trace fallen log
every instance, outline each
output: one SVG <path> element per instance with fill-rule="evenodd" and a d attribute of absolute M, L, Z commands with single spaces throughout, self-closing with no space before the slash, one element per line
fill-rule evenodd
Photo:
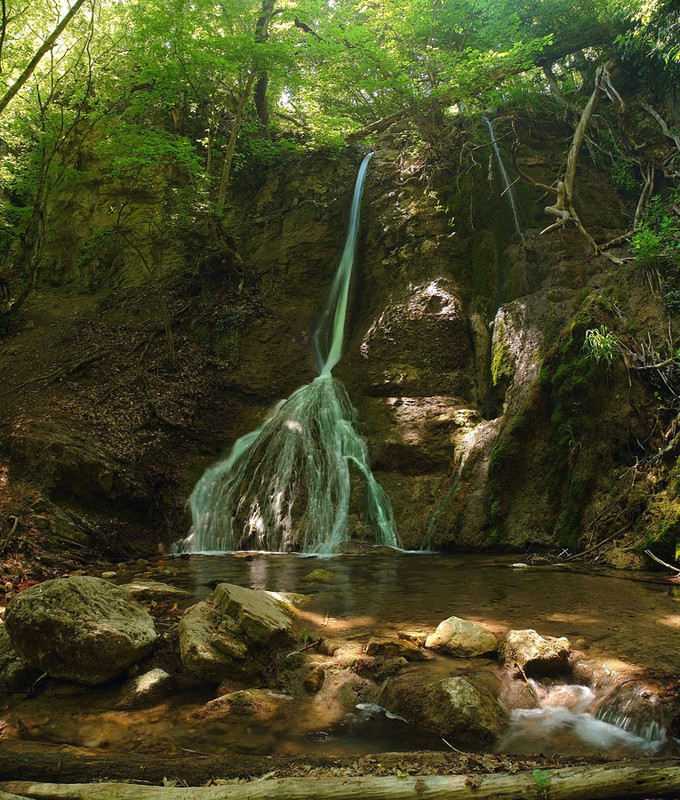
<path fill-rule="evenodd" d="M 1 789 L 37 800 L 276 800 L 412 800 L 415 796 L 421 800 L 552 800 L 602 800 L 619 797 L 636 798 L 680 792 L 680 761 L 675 759 L 655 762 L 643 761 L 617 762 L 589 767 L 572 767 L 546 771 L 536 770 L 513 774 L 498 774 L 346 777 L 323 775 L 299 778 L 278 778 L 206 787 L 165 787 L 110 783 L 88 784 L 51 784 L 20 781 L 5 783 Z"/>

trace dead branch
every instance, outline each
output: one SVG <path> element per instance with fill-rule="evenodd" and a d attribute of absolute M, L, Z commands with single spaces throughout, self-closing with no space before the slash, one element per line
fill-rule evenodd
<path fill-rule="evenodd" d="M 407 109 L 402 109 L 374 122 L 360 130 L 350 134 L 345 138 L 348 144 L 355 143 L 375 133 L 382 133 L 392 124 L 400 120 L 405 117 L 407 113 Z"/>
<path fill-rule="evenodd" d="M 643 173 L 644 185 L 636 209 L 633 225 L 633 231 L 638 228 L 642 215 L 653 190 L 655 173 L 654 166 L 650 162 L 646 167 Z"/>
<path fill-rule="evenodd" d="M 671 133 L 667 124 L 663 118 L 658 114 L 652 106 L 642 103 L 642 107 L 655 119 L 660 126 L 664 135 L 675 143 L 676 148 L 680 153 L 680 136 Z"/>
<path fill-rule="evenodd" d="M 663 561 L 659 558 L 653 553 L 648 549 L 644 551 L 647 556 L 657 563 L 676 573 L 680 575 L 680 568 L 667 563 Z"/>
<path fill-rule="evenodd" d="M 18 516 L 9 516 L 7 520 L 15 520 L 9 532 L 4 541 L 1 549 L 0 550 L 2 553 L 6 552 L 8 545 L 11 539 L 16 531 L 18 526 L 19 520 Z"/>
<path fill-rule="evenodd" d="M 669 794 L 680 790 L 680 772 L 676 758 L 662 761 L 638 760 L 600 765 L 563 768 L 546 771 L 546 788 L 539 786 L 532 770 L 528 770 L 515 774 L 482 773 L 470 775 L 349 776 L 322 775 L 299 778 L 273 778 L 223 786 L 193 787 L 144 786 L 121 783 L 79 784 L 54 784 L 17 781 L 4 784 L 3 790 L 42 800 L 247 800 L 353 800 L 409 800 L 415 796 L 433 800 L 498 800 L 502 798 L 543 798 L 549 795 L 552 800 L 573 800 L 623 797 L 636 798 L 659 794 Z"/>

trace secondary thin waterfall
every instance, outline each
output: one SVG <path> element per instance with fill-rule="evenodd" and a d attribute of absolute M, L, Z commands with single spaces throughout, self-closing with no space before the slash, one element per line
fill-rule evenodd
<path fill-rule="evenodd" d="M 270 417 L 258 428 L 237 440 L 226 458 L 205 472 L 190 497 L 193 528 L 179 549 L 196 552 L 255 550 L 333 553 L 351 536 L 349 517 L 355 479 L 361 480 L 366 501 L 366 520 L 371 524 L 376 544 L 400 546 L 389 499 L 372 475 L 366 443 L 355 429 L 356 414 L 345 388 L 330 373 L 341 357 L 350 283 L 359 225 L 359 210 L 370 154 L 364 158 L 356 180 L 347 240 L 314 341 L 318 377 L 279 403 Z"/>
<path fill-rule="evenodd" d="M 509 180 L 496 138 L 492 123 L 488 117 L 482 116 L 488 127 L 491 142 L 495 155 L 503 187 L 503 193 L 508 199 L 508 203 L 511 209 L 515 228 L 522 244 L 525 244 L 525 239 L 520 226 L 516 197 L 512 185 Z"/>

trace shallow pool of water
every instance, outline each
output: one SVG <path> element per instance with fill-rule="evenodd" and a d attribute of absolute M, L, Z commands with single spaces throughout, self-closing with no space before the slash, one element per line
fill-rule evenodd
<path fill-rule="evenodd" d="M 192 601 L 204 599 L 219 582 L 230 582 L 257 589 L 310 595 L 301 613 L 310 639 L 320 636 L 347 640 L 359 646 L 371 636 L 390 636 L 406 631 L 430 633 L 445 618 L 455 615 L 482 623 L 501 638 L 511 628 L 532 628 L 543 634 L 569 637 L 591 674 L 603 677 L 608 689 L 624 680 L 640 680 L 649 684 L 675 681 L 680 660 L 680 599 L 677 586 L 662 576 L 578 572 L 562 567 L 516 567 L 517 558 L 379 552 L 360 556 L 307 557 L 285 554 L 245 554 L 159 558 L 140 572 L 120 569 L 118 579 L 121 584 L 133 577 L 151 577 L 191 591 Z M 0 737 L 73 745 L 104 751 L 223 754 L 228 752 L 294 755 L 317 752 L 358 753 L 447 748 L 439 736 L 385 715 L 378 702 L 361 703 L 334 723 L 315 722 L 294 697 L 275 723 L 247 716 L 203 721 L 194 713 L 214 695 L 212 688 L 178 692 L 153 708 L 131 711 L 114 709 L 121 688 L 118 684 L 98 691 L 56 684 L 30 700 L 15 696 L 0 711 Z M 597 697 L 580 702 L 554 700 L 556 695 L 536 708 L 513 711 L 499 748 L 514 752 L 536 752 L 649 754 L 664 749 L 664 733 L 657 728 L 648 736 L 621 725 L 615 707 L 596 717 Z M 436 655 L 419 668 L 442 677 L 471 669 L 472 661 Z M 317 570 L 328 570 L 323 581 L 308 577 Z M 493 661 L 474 659 L 486 669 L 494 669 Z M 570 688 L 571 698 L 581 690 Z"/>

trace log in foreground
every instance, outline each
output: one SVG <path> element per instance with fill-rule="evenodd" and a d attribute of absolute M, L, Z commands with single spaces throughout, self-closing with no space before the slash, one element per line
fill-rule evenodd
<path fill-rule="evenodd" d="M 346 777 L 328 776 L 270 779 L 208 787 L 156 787 L 116 783 L 84 784 L 54 784 L 19 781 L 2 784 L 2 790 L 21 796 L 45 800 L 270 800 L 275 797 L 285 800 L 410 800 L 415 797 L 424 800 L 516 800 L 520 798 L 543 800 L 599 800 L 619 797 L 634 798 L 680 792 L 680 759 L 655 762 L 645 761 L 620 762 L 588 767 L 576 767 L 508 774 L 439 775 L 398 777 Z"/>

